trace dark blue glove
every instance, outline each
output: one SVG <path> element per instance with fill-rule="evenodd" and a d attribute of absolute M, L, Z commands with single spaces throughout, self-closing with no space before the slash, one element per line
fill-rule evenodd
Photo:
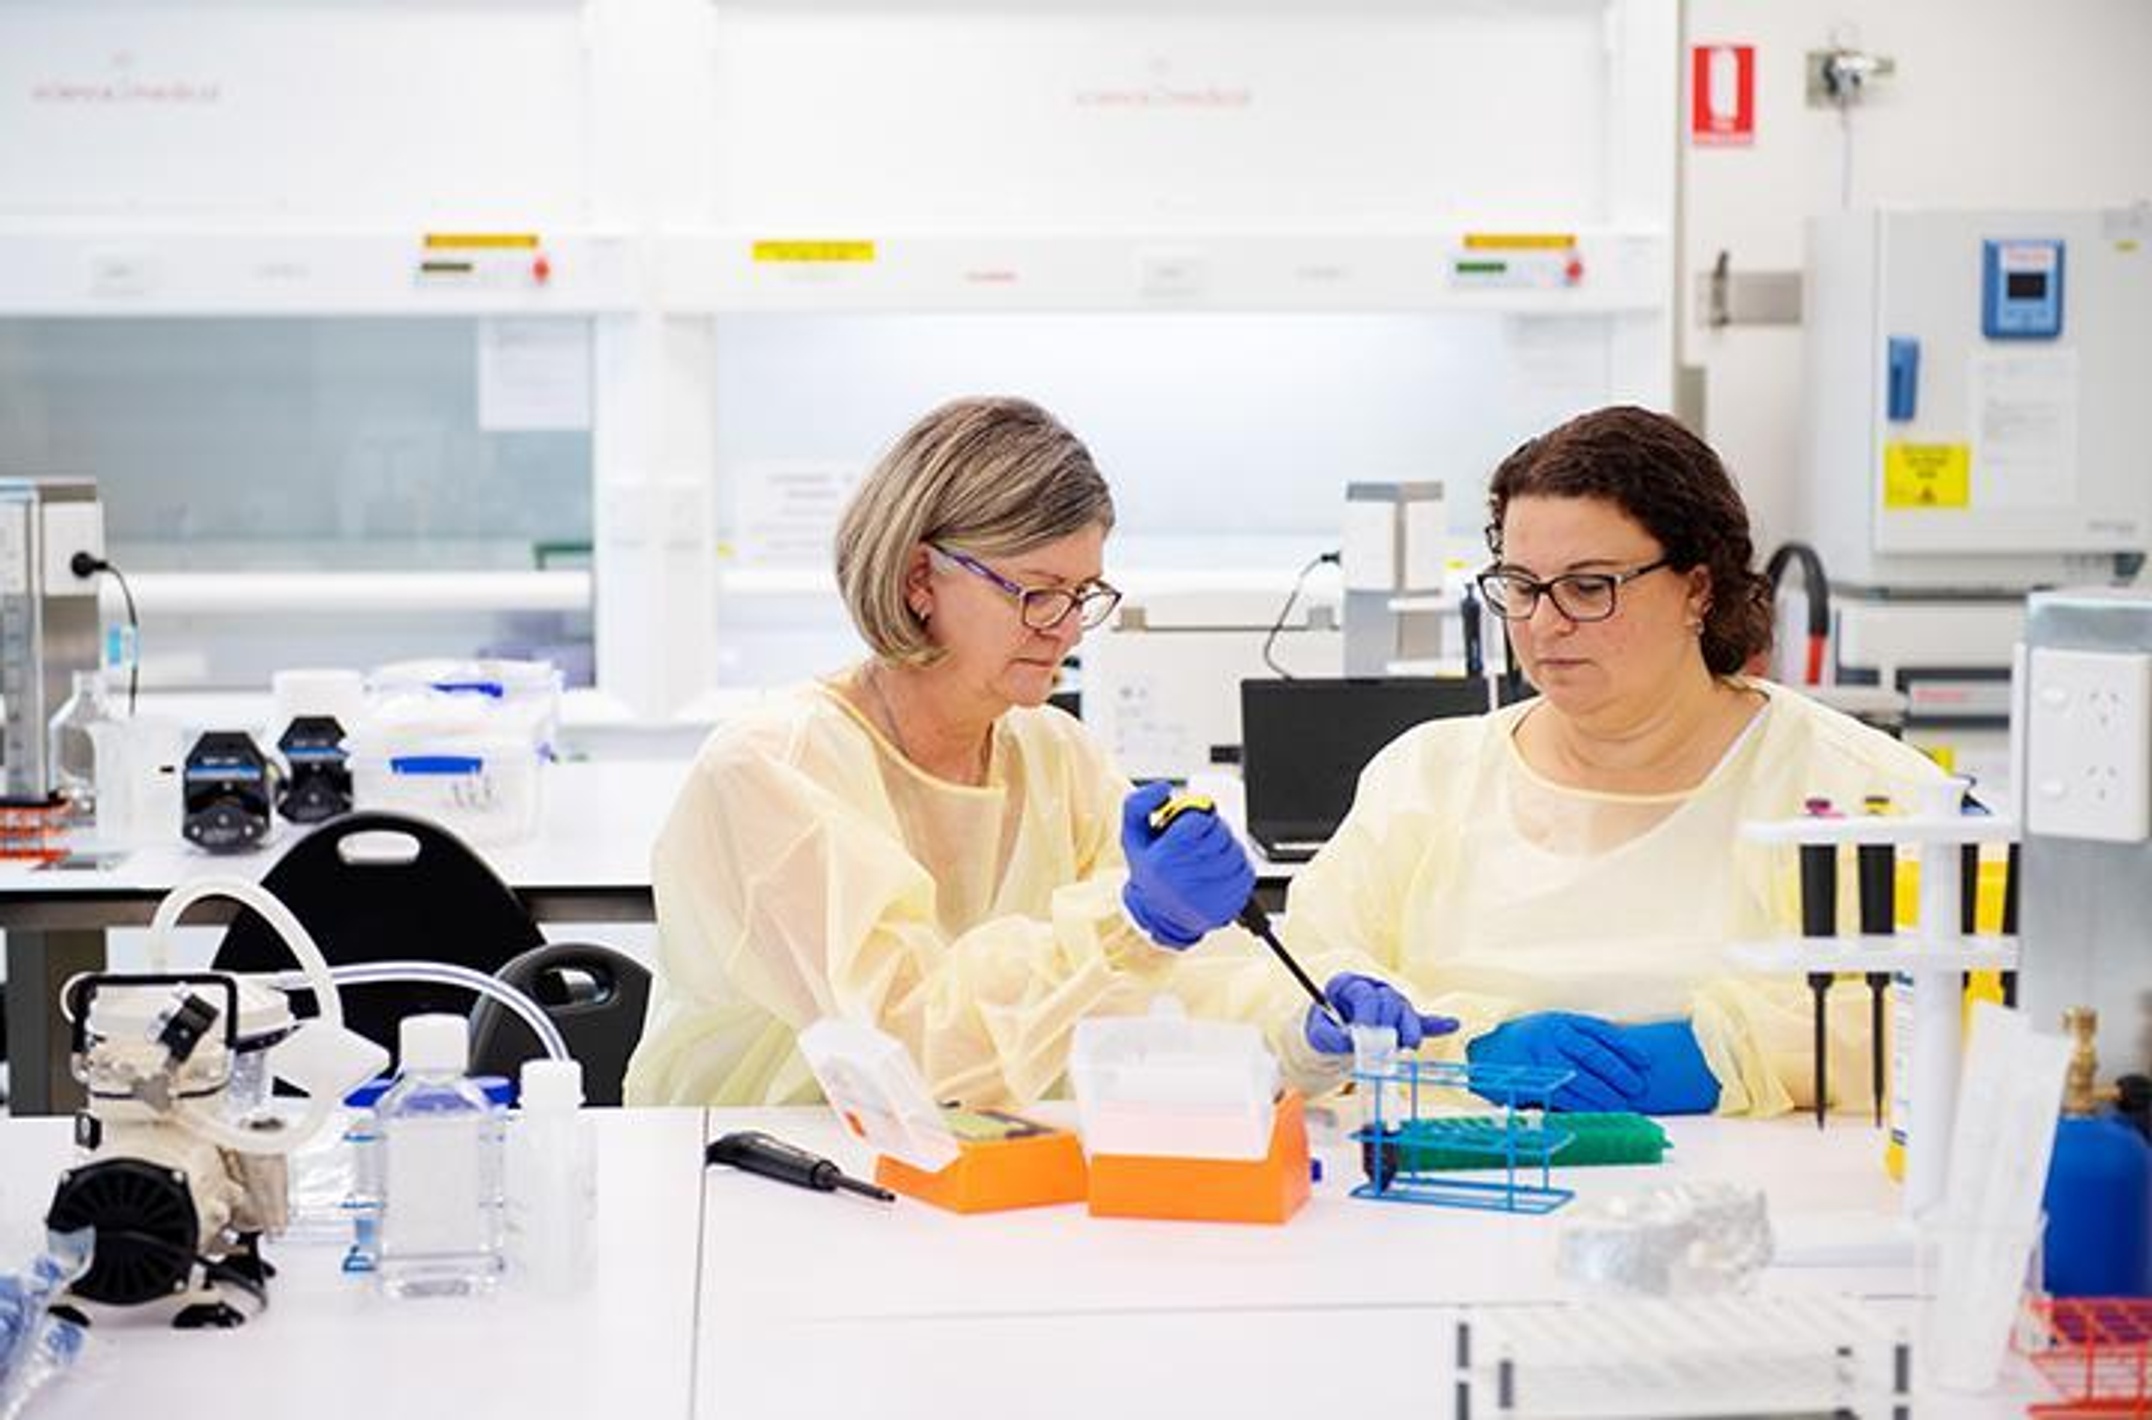
<path fill-rule="evenodd" d="M 1556 1108 L 1585 1111 L 1634 1110 L 1645 1093 L 1649 1060 L 1644 1050 L 1625 1039 L 1624 1029 L 1598 1017 L 1565 1012 L 1542 1012 L 1514 1019 L 1468 1043 L 1467 1058 L 1474 1064 L 1518 1065 L 1567 1068 L 1575 1072 L 1573 1078 L 1556 1089 L 1549 1102 Z M 1498 1103 L 1509 1102 L 1501 1095 L 1484 1095 Z"/>
<path fill-rule="evenodd" d="M 1456 1031 L 1459 1022 L 1447 1016 L 1421 1014 L 1404 995 L 1384 981 L 1354 973 L 1339 973 L 1326 984 L 1325 995 L 1345 1025 L 1391 1026 L 1396 1032 L 1399 1049 L 1413 1050 L 1426 1038 Z M 1327 1054 L 1350 1054 L 1353 1048 L 1349 1033 L 1334 1023 L 1316 1005 L 1308 1007 L 1303 1034 L 1314 1049 Z"/>
<path fill-rule="evenodd" d="M 1718 1105 L 1720 1085 L 1704 1060 L 1689 1020 L 1673 1020 L 1618 1028 L 1624 1040 L 1647 1056 L 1644 1091 L 1629 1107 L 1645 1114 L 1663 1115 L 1711 1113 Z"/>
<path fill-rule="evenodd" d="M 1171 786 L 1158 782 L 1133 791 L 1124 801 L 1121 840 L 1130 875 L 1123 891 L 1123 902 L 1134 921 L 1159 944 L 1178 951 L 1193 945 L 1207 933 L 1236 919 L 1253 893 L 1255 876 L 1246 854 L 1232 832 L 1212 811 L 1183 811 L 1154 836 L 1148 820 L 1172 796 Z"/>

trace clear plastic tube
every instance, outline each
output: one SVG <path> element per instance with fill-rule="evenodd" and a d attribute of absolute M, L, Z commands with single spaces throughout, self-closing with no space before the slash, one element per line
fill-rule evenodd
<path fill-rule="evenodd" d="M 530 996 L 494 976 L 455 964 L 415 960 L 391 961 L 330 966 L 329 975 L 340 985 L 364 985 L 397 982 L 422 982 L 455 986 L 491 998 L 513 1013 L 530 1028 L 549 1057 L 560 1061 L 572 1058 L 555 1024 Z M 278 989 L 312 989 L 306 973 L 288 971 L 267 978 Z"/>
<path fill-rule="evenodd" d="M 328 965 L 316 943 L 288 907 L 256 882 L 235 878 L 206 877 L 179 886 L 160 902 L 149 927 L 149 958 L 152 971 L 169 971 L 170 936 L 187 908 L 205 897 L 223 897 L 255 910 L 276 933 L 304 970 L 290 974 L 294 982 L 315 993 L 318 1020 L 329 1028 L 343 1028 L 341 1001 Z M 182 1101 L 175 1112 L 193 1131 L 212 1142 L 240 1153 L 279 1155 L 291 1153 L 310 1139 L 327 1121 L 338 1101 L 326 1094 L 310 1096 L 305 1113 L 296 1125 L 279 1135 L 243 1130 L 220 1118 L 215 1109 L 190 1101 Z"/>

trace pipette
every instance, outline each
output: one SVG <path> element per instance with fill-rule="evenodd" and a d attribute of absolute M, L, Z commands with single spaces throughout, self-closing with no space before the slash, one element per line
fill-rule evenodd
<path fill-rule="evenodd" d="M 880 1201 L 894 1201 L 895 1194 L 876 1185 L 845 1175 L 834 1161 L 811 1154 L 758 1130 L 731 1132 L 706 1146 L 705 1164 L 722 1164 L 808 1189 L 829 1192 L 840 1189 Z"/>
<path fill-rule="evenodd" d="M 2000 930 L 2005 937 L 2014 937 L 2017 933 L 2020 851 L 2019 843 L 2013 842 L 2007 848 L 2006 871 Z M 2000 975 L 2004 1006 L 2014 1008 L 2017 1003 L 2017 971 L 2006 970 Z"/>
<path fill-rule="evenodd" d="M 1835 934 L 1837 903 L 1837 848 L 1832 843 L 1807 843 L 1799 847 L 1799 870 L 1803 936 L 1814 938 L 1829 937 Z M 1810 971 L 1806 977 L 1813 995 L 1813 1081 L 1815 1118 L 1819 1130 L 1825 1126 L 1828 1097 L 1828 994 L 1834 979 L 1832 971 Z M 1811 797 L 1804 802 L 1804 815 L 1816 818 L 1837 818 L 1829 798 Z"/>
<path fill-rule="evenodd" d="M 1324 993 L 1286 948 L 1276 934 L 1266 911 L 1252 891 L 1235 920 L 1263 942 L 1289 972 L 1325 1017 L 1342 1032 L 1346 1030 L 1345 1022 Z M 1149 825 L 1154 836 L 1162 832 L 1177 817 L 1186 812 L 1217 813 L 1214 801 L 1203 795 L 1184 794 L 1171 797 L 1150 815 Z"/>
<path fill-rule="evenodd" d="M 1896 849 L 1891 843 L 1863 844 L 1856 849 L 1859 904 L 1859 927 L 1863 937 L 1886 937 L 1895 933 Z M 1865 974 L 1871 997 L 1871 1071 L 1874 1117 L 1878 1128 L 1884 1123 L 1886 1051 L 1885 1034 L 1886 996 L 1891 980 L 1889 972 L 1871 972 Z M 1873 816 L 1887 815 L 1892 805 L 1888 796 L 1872 795 L 1863 798 L 1864 813 Z"/>

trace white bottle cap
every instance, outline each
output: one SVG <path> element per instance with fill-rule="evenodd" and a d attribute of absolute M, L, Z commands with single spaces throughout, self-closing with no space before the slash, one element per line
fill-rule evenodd
<path fill-rule="evenodd" d="M 520 1105 L 525 1110 L 573 1110 L 581 1106 L 584 1101 L 581 1064 L 573 1059 L 555 1060 L 544 1056 L 523 1062 L 520 1074 Z"/>
<path fill-rule="evenodd" d="M 464 1017 L 445 1013 L 406 1016 L 399 1024 L 399 1061 L 401 1072 L 464 1073 L 468 1063 L 468 1022 Z"/>

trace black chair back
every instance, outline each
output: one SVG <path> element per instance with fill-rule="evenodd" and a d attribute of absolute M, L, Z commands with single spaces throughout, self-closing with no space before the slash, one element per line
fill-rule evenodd
<path fill-rule="evenodd" d="M 584 943 L 551 943 L 526 951 L 501 967 L 495 974 L 535 999 L 560 1031 L 571 1055 L 583 1065 L 585 1101 L 591 1105 L 619 1105 L 628 1061 L 641 1036 L 652 976 L 642 964 L 610 947 Z M 482 999 L 473 1015 L 473 1073 L 512 1075 L 519 1063 L 542 1053 L 536 1036 L 523 1021 L 491 999 Z"/>
<path fill-rule="evenodd" d="M 473 850 L 444 828 L 427 820 L 383 812 L 359 812 L 326 822 L 289 847 L 262 880 L 262 885 L 290 908 L 333 966 L 404 959 L 450 962 L 490 974 L 513 957 L 543 943 L 542 934 L 514 893 Z M 342 995 L 347 1025 L 394 1052 L 400 1019 L 419 1012 L 469 1013 L 474 993 L 456 987 L 398 983 L 354 986 Z M 294 965 L 273 930 L 256 913 L 242 910 L 229 927 L 213 961 L 216 969 L 249 972 L 284 970 Z M 311 1009 L 310 993 L 298 992 L 293 999 Z"/>

